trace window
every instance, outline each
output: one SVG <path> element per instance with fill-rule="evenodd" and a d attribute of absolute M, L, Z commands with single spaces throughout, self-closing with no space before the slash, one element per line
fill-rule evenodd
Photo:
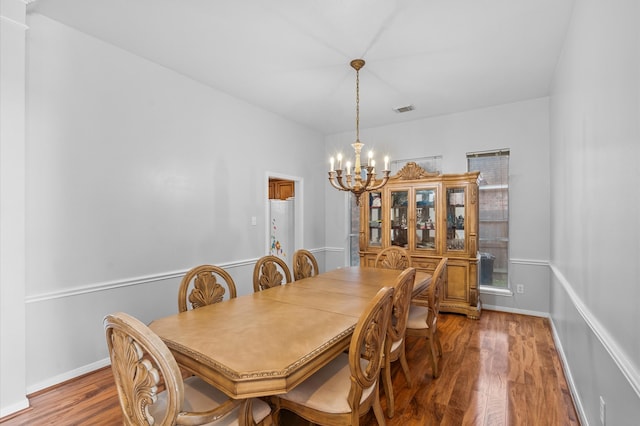
<path fill-rule="evenodd" d="M 409 162 L 415 162 L 422 168 L 426 171 L 432 173 L 441 173 L 442 169 L 442 155 L 433 156 L 410 159 L 402 160 L 397 160 L 391 161 L 390 171 L 391 169 L 391 175 L 394 175 L 403 167 Z"/>
<path fill-rule="evenodd" d="M 480 171 L 479 194 L 479 237 L 480 269 L 479 286 L 490 286 L 494 288 L 508 288 L 508 279 L 509 207 L 509 149 L 495 151 L 467 153 L 467 165 L 469 171 Z"/>

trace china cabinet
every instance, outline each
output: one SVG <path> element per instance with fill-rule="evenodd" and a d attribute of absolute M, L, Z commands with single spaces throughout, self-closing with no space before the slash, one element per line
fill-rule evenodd
<path fill-rule="evenodd" d="M 481 311 L 478 289 L 478 171 L 456 174 L 445 174 L 429 173 L 413 162 L 408 162 L 380 191 L 368 193 L 362 197 L 360 209 L 360 257 L 362 266 L 374 266 L 376 256 L 383 249 L 392 245 L 403 247 L 408 251 L 414 267 L 432 273 L 442 257 L 448 257 L 447 280 L 443 289 L 440 310 L 446 312 L 465 313 L 468 317 L 477 319 Z"/>

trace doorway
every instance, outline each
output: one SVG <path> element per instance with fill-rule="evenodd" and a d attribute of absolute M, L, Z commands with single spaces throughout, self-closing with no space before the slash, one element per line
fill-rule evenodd
<path fill-rule="evenodd" d="M 288 176 L 275 173 L 267 173 L 266 226 L 266 253 L 282 258 L 291 270 L 292 266 L 292 257 L 295 250 L 302 247 L 302 191 L 302 179 L 294 176 Z"/>

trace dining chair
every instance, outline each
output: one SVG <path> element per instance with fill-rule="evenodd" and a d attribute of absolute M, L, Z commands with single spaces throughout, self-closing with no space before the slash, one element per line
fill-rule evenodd
<path fill-rule="evenodd" d="M 384 355 L 384 345 L 390 314 L 394 291 L 392 287 L 383 287 L 370 302 L 359 318 L 351 339 L 348 353 L 343 352 L 315 373 L 287 393 L 273 397 L 275 408 L 274 418 L 277 424 L 279 411 L 283 409 L 290 411 L 312 423 L 322 425 L 358 425 L 360 417 L 365 414 L 372 408 L 379 425 L 386 425 L 379 397 L 379 377 Z"/>
<path fill-rule="evenodd" d="M 259 399 L 249 399 L 243 405 L 241 400 L 234 400 L 196 376 L 191 376 L 183 380 L 180 369 L 171 352 L 161 339 L 139 320 L 125 313 L 119 312 L 105 316 L 104 324 L 108 349 L 125 425 L 213 425 L 217 426 L 238 425 L 242 426 L 257 425 L 270 426 L 273 422 L 270 405 Z"/>
<path fill-rule="evenodd" d="M 226 294 L 229 299 L 237 297 L 236 287 L 231 275 L 220 267 L 212 265 L 200 265 L 189 270 L 185 275 L 180 284 L 178 294 L 178 306 L 179 312 L 182 312 L 222 301 Z"/>
<path fill-rule="evenodd" d="M 294 253 L 293 258 L 293 270 L 294 280 L 297 280 L 318 275 L 319 274 L 319 270 L 317 261 L 313 254 L 309 251 L 304 249 L 299 249 Z"/>
<path fill-rule="evenodd" d="M 376 257 L 374 267 L 381 268 L 403 270 L 412 266 L 411 258 L 408 253 L 404 248 L 396 246 L 390 246 L 380 251 Z"/>
<path fill-rule="evenodd" d="M 284 279 L 286 284 L 291 282 L 291 274 L 289 269 L 285 262 L 279 257 L 271 255 L 268 255 L 261 258 L 256 262 L 253 273 L 253 284 L 254 292 L 261 291 L 282 284 Z"/>
<path fill-rule="evenodd" d="M 382 381 L 387 402 L 387 415 L 390 419 L 394 414 L 394 396 L 391 375 L 391 363 L 399 360 L 407 383 L 410 387 L 412 384 L 408 364 L 406 359 L 405 346 L 405 335 L 416 271 L 415 268 L 406 268 L 398 277 L 393 287 L 394 293 L 390 320 L 385 343 L 384 358 L 384 363 L 381 371 Z"/>
<path fill-rule="evenodd" d="M 439 369 L 438 360 L 442 355 L 442 349 L 437 330 L 437 321 L 439 312 L 441 292 L 447 279 L 447 268 L 448 258 L 442 258 L 438 264 L 432 276 L 432 280 L 426 291 L 426 300 L 423 298 L 414 298 L 411 303 L 409 310 L 409 314 L 406 332 L 406 336 L 420 336 L 428 339 L 432 370 L 432 376 L 436 379 L 439 375 Z"/>

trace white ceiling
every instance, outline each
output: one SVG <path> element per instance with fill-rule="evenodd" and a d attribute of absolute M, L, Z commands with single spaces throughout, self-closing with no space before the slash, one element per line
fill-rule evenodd
<path fill-rule="evenodd" d="M 360 73 L 360 127 L 365 128 L 546 96 L 575 0 L 178 0 L 31 0 L 28 11 L 40 13 L 196 80 L 327 134 L 355 129 L 355 71 L 348 65 L 353 58 L 364 58 L 367 63 Z M 392 108 L 411 104 L 415 106 L 415 111 L 399 114 Z"/>

